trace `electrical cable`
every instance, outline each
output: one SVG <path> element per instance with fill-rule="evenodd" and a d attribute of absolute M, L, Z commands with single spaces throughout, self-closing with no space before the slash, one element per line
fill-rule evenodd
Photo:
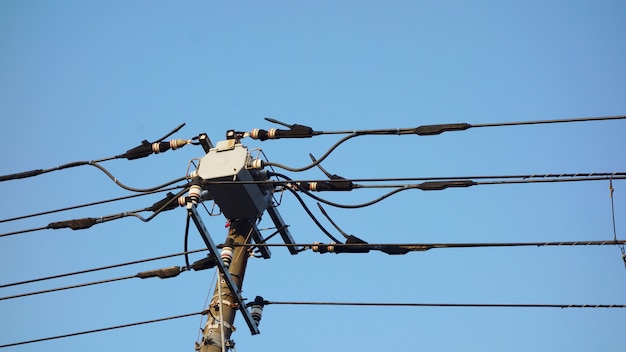
<path fill-rule="evenodd" d="M 259 129 L 255 129 L 249 133 L 242 134 L 242 137 L 249 136 L 254 139 L 262 140 L 288 138 L 308 138 L 320 135 L 352 134 L 365 135 L 397 135 L 416 134 L 422 136 L 438 135 L 444 132 L 466 130 L 470 128 L 491 127 L 499 127 L 529 125 L 563 123 L 601 121 L 626 119 L 626 115 L 617 115 L 613 116 L 589 117 L 525 121 L 507 122 L 475 124 L 463 123 L 451 123 L 443 124 L 423 125 L 413 128 L 402 128 L 359 130 L 323 131 L 314 131 L 311 127 L 295 124 L 290 125 L 271 118 L 265 118 L 265 120 L 291 128 L 287 130 L 270 129 L 269 131 Z"/>
<path fill-rule="evenodd" d="M 626 119 L 626 116 L 610 116 L 545 120 L 510 122 L 474 124 L 464 123 L 453 123 L 447 124 L 425 125 L 414 128 L 381 129 L 367 130 L 339 131 L 314 131 L 311 127 L 295 124 L 291 125 L 266 117 L 267 121 L 273 122 L 290 128 L 290 130 L 280 130 L 272 128 L 268 131 L 260 129 L 255 129 L 251 132 L 247 133 L 243 132 L 232 132 L 241 138 L 248 136 L 254 139 L 258 139 L 262 141 L 270 139 L 291 138 L 309 138 L 313 136 L 328 134 L 349 134 L 337 142 L 318 160 L 306 166 L 297 168 L 273 162 L 264 162 L 263 165 L 272 166 L 294 172 L 299 172 L 307 170 L 319 164 L 335 150 L 340 145 L 350 139 L 358 136 L 371 135 L 397 135 L 416 134 L 422 136 L 438 135 L 444 132 L 466 130 L 470 128 L 516 126 L 525 125 L 581 122 Z"/>
<path fill-rule="evenodd" d="M 176 187 L 167 188 L 139 194 L 134 194 L 111 199 L 82 204 L 58 209 L 25 215 L 12 218 L 2 219 L 1 218 L 0 223 L 15 221 L 39 216 L 47 215 L 55 213 L 83 208 L 98 205 L 129 199 L 140 197 L 163 192 L 174 190 L 184 186 L 178 186 Z"/>
<path fill-rule="evenodd" d="M 296 198 L 299 202 L 305 211 L 318 227 L 321 231 L 333 241 L 337 243 L 341 243 L 341 241 L 337 240 L 332 234 L 325 229 L 310 210 L 306 204 L 300 196 L 296 191 L 290 188 L 287 188 Z"/>
<path fill-rule="evenodd" d="M 155 319 L 120 325 L 90 330 L 61 335 L 54 336 L 30 340 L 17 342 L 8 344 L 0 345 L 0 348 L 3 348 L 40 342 L 77 336 L 82 335 L 100 332 L 118 329 L 148 324 L 189 317 L 199 315 L 203 315 L 207 314 L 207 311 L 203 311 L 199 312 L 191 313 Z"/>
<path fill-rule="evenodd" d="M 187 270 L 189 270 L 190 267 L 189 260 L 187 252 L 188 252 L 188 243 L 190 224 L 190 219 L 191 217 L 189 213 L 188 213 L 186 217 L 186 221 L 184 237 L 184 253 L 185 253 L 184 257 Z"/>
<path fill-rule="evenodd" d="M 98 164 L 89 164 L 97 168 L 107 175 L 114 183 L 120 187 L 129 191 L 143 193 L 149 192 L 161 189 L 176 183 L 187 179 L 187 176 L 181 177 L 158 186 L 147 188 L 136 188 L 128 186 L 122 183 L 105 168 Z"/>
<path fill-rule="evenodd" d="M 306 244 L 286 244 L 282 243 L 278 244 L 235 244 L 235 246 L 279 247 L 302 247 L 310 249 L 322 246 L 331 246 L 337 248 L 360 248 L 372 250 L 397 249 L 402 249 L 407 251 L 416 251 L 420 252 L 432 249 L 457 248 L 504 247 L 532 247 L 561 246 L 612 246 L 626 244 L 626 240 L 617 240 L 611 239 L 609 240 L 575 241 L 555 241 L 533 242 L 518 242 L 484 243 L 421 243 L 379 244 L 357 243 L 343 244 L 339 243 L 327 244 L 318 243 Z"/>
<path fill-rule="evenodd" d="M 189 268 L 198 271 L 213 268 L 217 262 L 214 257 L 209 256 L 195 262 L 188 267 L 173 266 L 164 268 L 145 271 L 140 272 L 134 275 L 115 278 L 67 286 L 44 290 L 30 292 L 8 296 L 0 297 L 0 301 L 35 295 L 43 294 L 72 289 L 96 285 L 136 278 L 144 279 L 156 277 L 163 279 L 176 277 L 181 273 L 191 271 Z"/>
<path fill-rule="evenodd" d="M 350 182 L 371 183 L 375 182 L 428 181 L 454 181 L 474 179 L 486 180 L 493 179 L 520 179 L 524 180 L 541 179 L 552 179 L 577 178 L 581 181 L 588 180 L 607 180 L 611 179 L 616 180 L 626 179 L 626 172 L 613 172 L 609 173 L 571 173 L 549 174 L 504 175 L 485 175 L 463 176 L 441 177 L 416 177 L 372 178 L 363 178 L 343 179 L 343 181 Z M 296 179 L 286 178 L 290 181 L 263 180 L 263 181 L 252 180 L 246 181 L 241 180 L 233 181 L 205 181 L 206 184 L 215 185 L 244 184 L 274 185 L 277 186 L 294 183 L 320 183 L 329 182 L 328 180 L 310 179 Z M 380 188 L 401 187 L 404 185 L 385 185 L 369 186 L 361 184 L 354 188 Z"/>
<path fill-rule="evenodd" d="M 303 167 L 297 168 L 290 167 L 279 163 L 271 162 L 263 162 L 263 166 L 271 166 L 280 168 L 288 171 L 297 172 L 305 171 L 314 167 L 321 163 L 324 160 L 338 147 L 345 142 L 352 138 L 362 135 L 363 134 L 353 133 L 343 138 L 337 142 L 326 151 L 319 159 L 308 165 Z"/>
<path fill-rule="evenodd" d="M 201 252 L 208 251 L 208 249 L 198 249 L 189 251 L 170 254 L 149 258 L 143 259 L 100 267 L 72 272 L 61 274 L 54 275 L 40 278 L 32 279 L 0 285 L 0 288 L 22 285 L 31 283 L 72 276 L 88 273 L 105 270 L 126 266 L 134 265 L 147 262 L 161 260 L 189 254 L 193 254 Z"/>
<path fill-rule="evenodd" d="M 125 280 L 137 277 L 135 274 L 131 276 L 127 276 L 97 281 L 80 284 L 49 289 L 45 290 L 29 292 L 25 293 L 8 296 L 0 297 L 0 301 L 7 300 L 24 297 L 60 291 L 78 288 L 96 285 L 113 282 Z"/>
<path fill-rule="evenodd" d="M 609 185 L 611 204 L 612 225 L 614 238 L 614 242 L 618 245 L 618 240 L 617 236 L 615 218 L 615 211 L 613 193 L 614 195 L 614 189 L 612 181 L 612 177 L 610 180 L 609 178 Z M 622 259 L 626 269 L 626 252 L 624 244 L 620 244 L 619 247 L 621 251 L 622 255 Z"/>
<path fill-rule="evenodd" d="M 457 308 L 461 307 L 476 308 L 558 308 L 562 309 L 569 308 L 626 308 L 626 304 L 499 304 L 477 303 L 406 303 L 362 302 L 325 302 L 287 301 L 283 302 L 275 301 L 264 301 L 264 305 L 314 305 L 337 306 L 359 306 L 382 307 L 452 307 Z"/>
<path fill-rule="evenodd" d="M 36 176 L 50 172 L 86 165 L 96 166 L 101 162 L 124 158 L 131 160 L 142 158 L 154 153 L 155 154 L 164 152 L 170 149 L 174 150 L 181 148 L 187 144 L 191 144 L 192 140 L 172 140 L 169 142 L 161 142 L 166 138 L 180 130 L 186 123 L 183 123 L 167 134 L 162 138 L 150 144 L 147 140 L 142 141 L 140 146 L 130 149 L 126 153 L 118 155 L 90 161 L 81 161 L 71 162 L 47 169 L 37 169 L 23 172 L 0 176 L 0 182 Z"/>

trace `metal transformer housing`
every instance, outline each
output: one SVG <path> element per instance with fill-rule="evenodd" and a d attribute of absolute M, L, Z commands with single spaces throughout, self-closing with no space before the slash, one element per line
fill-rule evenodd
<path fill-rule="evenodd" d="M 218 143 L 216 147 L 211 149 L 200 161 L 198 169 L 198 175 L 203 181 L 203 189 L 208 190 L 224 215 L 229 219 L 255 219 L 261 216 L 271 203 L 273 188 L 263 184 L 247 183 L 245 181 L 263 181 L 267 179 L 265 173 L 261 173 L 257 170 L 248 167 L 251 163 L 252 159 L 247 148 L 233 140 L 227 140 Z M 221 181 L 242 181 L 227 184 L 213 183 Z"/>

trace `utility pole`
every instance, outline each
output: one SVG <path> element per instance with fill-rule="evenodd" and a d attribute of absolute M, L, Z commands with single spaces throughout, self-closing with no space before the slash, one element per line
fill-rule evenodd
<path fill-rule="evenodd" d="M 241 144 L 235 134 L 228 134 L 227 140 L 219 142 L 214 148 L 209 141 L 205 147 L 206 155 L 200 160 L 197 171 L 192 174 L 193 180 L 190 188 L 187 206 L 188 214 L 193 220 L 218 267 L 219 275 L 208 310 L 208 318 L 203 330 L 202 342 L 196 344 L 196 352 L 223 352 L 234 347 L 234 342 L 230 339 L 237 310 L 241 313 L 252 334 L 259 334 L 258 325 L 261 318 L 263 303 L 262 297 L 258 297 L 252 302 L 246 304 L 241 296 L 242 285 L 251 248 L 241 244 L 260 243 L 265 242 L 255 223 L 267 209 L 283 240 L 289 244 L 295 243 L 273 203 L 273 185 L 245 181 L 267 181 L 269 177 L 260 160 L 253 158 L 247 148 Z M 220 251 L 213 241 L 195 208 L 200 199 L 206 199 L 205 192 L 216 203 L 230 224 L 227 237 Z M 266 259 L 271 256 L 268 248 L 259 249 L 260 256 Z M 298 254 L 296 250 L 290 249 L 291 254 Z"/>
<path fill-rule="evenodd" d="M 233 325 L 237 308 L 235 305 L 238 304 L 226 282 L 222 274 L 220 274 L 210 303 L 208 320 L 203 330 L 203 343 L 198 351 L 203 352 L 220 352 L 229 348 L 233 347 L 234 343 L 229 339 L 233 330 Z M 247 263 L 249 256 L 247 252 L 249 247 L 239 246 L 227 247 L 222 250 L 222 259 L 227 266 L 229 271 L 238 291 L 241 291 Z M 250 219 L 236 219 L 231 222 L 226 242 L 224 243 L 246 244 L 250 242 L 253 221 Z"/>

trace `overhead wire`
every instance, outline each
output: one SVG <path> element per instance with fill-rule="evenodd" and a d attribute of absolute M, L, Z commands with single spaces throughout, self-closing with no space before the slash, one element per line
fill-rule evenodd
<path fill-rule="evenodd" d="M 69 228 L 73 230 L 78 230 L 90 228 L 94 225 L 103 223 L 128 217 L 135 217 L 139 219 L 143 222 L 148 222 L 165 210 L 174 209 L 170 206 L 175 203 L 182 196 L 188 191 L 188 188 L 184 188 L 175 195 L 167 198 L 159 208 L 154 209 L 154 205 L 146 208 L 105 216 L 84 218 L 62 221 L 52 222 L 45 226 L 21 230 L 0 234 L 0 237 L 4 237 L 49 229 L 56 229 Z M 138 213 L 146 211 L 154 211 L 151 215 L 145 218 Z"/>
<path fill-rule="evenodd" d="M 104 200 L 61 208 L 47 211 L 24 215 L 16 217 L 4 219 L 0 219 L 0 223 L 9 222 L 35 217 L 61 212 L 82 208 L 125 200 L 149 195 L 173 190 L 180 188 L 185 186 L 175 186 L 177 187 L 172 187 L 139 194 L 135 194 Z"/>
<path fill-rule="evenodd" d="M 192 313 L 184 314 L 161 318 L 143 321 L 97 329 L 76 332 L 68 334 L 52 336 L 48 337 L 29 340 L 22 341 L 1 345 L 0 344 L 0 348 L 4 348 L 40 342 L 52 340 L 72 337 L 100 332 L 113 330 L 154 323 L 177 319 L 189 317 L 199 315 L 203 315 L 207 314 L 207 311 L 201 311 Z"/>
<path fill-rule="evenodd" d="M 345 142 L 355 137 L 369 135 L 400 135 L 415 134 L 421 136 L 430 136 L 439 134 L 450 131 L 460 131 L 472 128 L 489 127 L 497 127 L 546 124 L 580 122 L 626 119 L 625 115 L 614 116 L 592 117 L 560 119 L 526 121 L 491 123 L 474 124 L 464 123 L 455 123 L 428 125 L 424 125 L 413 128 L 403 128 L 360 130 L 330 131 L 316 131 L 307 126 L 296 124 L 287 124 L 271 118 L 264 118 L 268 121 L 282 125 L 291 129 L 287 130 L 281 130 L 273 128 L 269 130 L 255 129 L 250 132 L 233 132 L 240 138 L 249 137 L 263 141 L 270 139 L 293 138 L 309 138 L 315 136 L 329 134 L 349 134 L 337 142 L 324 153 L 320 159 L 304 167 L 292 167 L 274 162 L 263 162 L 264 165 L 272 166 L 294 172 L 299 172 L 304 171 L 316 166 L 329 156 L 336 148 Z"/>
<path fill-rule="evenodd" d="M 439 307 L 462 308 L 558 308 L 562 309 L 571 308 L 617 308 L 622 309 L 626 308 L 626 304 L 535 304 L 531 303 L 527 304 L 505 304 L 477 303 L 397 303 L 375 302 L 334 302 L 312 301 L 264 301 L 264 305 L 305 305 L 328 306 L 347 306 L 390 307 Z"/>
<path fill-rule="evenodd" d="M 161 279 L 166 279 L 176 277 L 181 273 L 191 271 L 191 269 L 198 271 L 213 268 L 217 263 L 214 257 L 209 256 L 195 262 L 191 265 L 187 267 L 172 266 L 164 268 L 138 272 L 137 274 L 114 278 L 90 282 L 66 286 L 43 290 L 29 292 L 1 297 L 0 296 L 0 301 L 42 294 L 90 286 L 136 278 L 143 279 L 157 277 Z"/>
<path fill-rule="evenodd" d="M 89 165 L 99 167 L 98 163 L 111 160 L 125 158 L 129 160 L 145 157 L 151 154 L 163 152 L 172 149 L 178 149 L 187 144 L 192 144 L 192 140 L 173 140 L 169 142 L 161 142 L 166 138 L 167 138 L 181 129 L 186 124 L 184 123 L 175 128 L 163 137 L 155 142 L 150 143 L 146 140 L 142 141 L 141 145 L 126 151 L 126 153 L 99 159 L 87 161 L 79 161 L 58 165 L 58 166 L 46 169 L 35 169 L 29 171 L 0 176 L 0 182 L 24 178 L 32 177 L 51 172 L 80 166 Z"/>
<path fill-rule="evenodd" d="M 457 248 L 502 247 L 522 247 L 575 246 L 613 246 L 622 244 L 626 245 L 626 240 L 618 240 L 610 239 L 608 240 L 572 241 L 553 241 L 531 242 L 508 242 L 464 243 L 384 243 L 377 244 L 361 243 L 341 244 L 343 243 L 323 244 L 324 243 L 288 244 L 283 243 L 275 244 L 235 244 L 235 246 L 270 247 L 301 247 L 309 249 L 318 246 L 326 245 L 338 248 L 347 248 L 351 247 L 368 249 L 373 250 L 400 248 L 410 251 L 424 251 L 432 249 Z"/>
<path fill-rule="evenodd" d="M 15 286 L 61 278 L 89 273 L 99 271 L 112 269 L 127 266 L 166 259 L 189 254 L 193 254 L 201 252 L 208 251 L 208 249 L 198 249 L 194 250 L 170 254 L 127 262 L 115 264 L 99 267 L 60 274 L 44 277 L 5 284 L 1 284 L 0 288 Z"/>

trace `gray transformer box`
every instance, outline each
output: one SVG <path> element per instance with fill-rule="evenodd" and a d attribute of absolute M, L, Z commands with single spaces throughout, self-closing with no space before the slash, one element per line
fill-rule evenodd
<path fill-rule="evenodd" d="M 214 200 L 226 218 L 231 219 L 256 219 L 260 217 L 270 204 L 272 199 L 273 187 L 265 184 L 246 183 L 245 181 L 262 181 L 267 180 L 266 174 L 255 169 L 248 168 L 252 160 L 247 148 L 233 140 L 227 140 L 218 143 L 216 147 L 211 149 L 200 161 L 198 169 L 198 176 L 203 179 L 203 189 L 208 190 Z M 243 183 L 213 184 L 221 181 L 241 181 Z"/>

